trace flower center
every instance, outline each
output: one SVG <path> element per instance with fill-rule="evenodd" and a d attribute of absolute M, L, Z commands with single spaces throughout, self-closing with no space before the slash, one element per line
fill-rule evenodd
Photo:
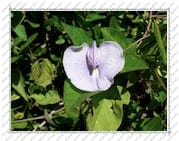
<path fill-rule="evenodd" d="M 95 78 L 99 77 L 99 70 L 100 69 L 96 68 L 92 70 L 92 77 Z"/>
<path fill-rule="evenodd" d="M 100 63 L 100 49 L 96 47 L 96 42 L 94 41 L 91 48 L 88 49 L 86 57 L 87 59 L 87 63 L 90 74 L 93 78 L 95 78 L 99 76 L 99 69 L 98 67 Z"/>

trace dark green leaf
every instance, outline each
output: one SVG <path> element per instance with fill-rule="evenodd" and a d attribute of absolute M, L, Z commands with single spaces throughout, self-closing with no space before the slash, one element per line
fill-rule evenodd
<path fill-rule="evenodd" d="M 23 51 L 36 39 L 38 35 L 38 33 L 35 33 L 30 36 L 28 38 L 25 43 L 21 46 L 21 51 Z"/>
<path fill-rule="evenodd" d="M 72 115 L 77 116 L 79 115 L 79 113 L 78 109 L 81 103 L 85 100 L 87 100 L 85 99 L 92 96 L 97 93 L 91 93 L 83 91 L 80 90 L 74 87 L 71 83 L 72 82 L 66 81 L 65 80 L 64 87 L 64 100 L 65 108 L 68 113 Z"/>
<path fill-rule="evenodd" d="M 11 63 L 15 63 L 17 61 L 22 57 L 24 56 L 20 55 L 17 55 L 19 56 L 13 56 L 11 59 Z"/>
<path fill-rule="evenodd" d="M 12 86 L 18 93 L 20 95 L 27 101 L 28 101 L 28 97 L 25 91 L 24 86 L 24 80 L 23 76 L 21 72 L 18 68 L 14 69 L 12 71 L 12 78 L 11 76 L 12 80 Z"/>
<path fill-rule="evenodd" d="M 165 49 L 162 39 L 159 27 L 156 21 L 154 23 L 154 34 L 157 41 L 158 47 L 159 45 L 160 53 L 160 54 L 162 58 L 164 64 L 166 65 L 167 63 L 166 53 L 164 52 L 166 52 Z"/>
<path fill-rule="evenodd" d="M 46 21 L 45 20 L 45 25 L 47 28 L 48 30 L 49 26 L 54 26 L 55 27 L 60 31 L 61 31 L 63 27 L 62 26 L 60 23 L 60 22 L 57 16 L 54 16 L 50 18 Z"/>
<path fill-rule="evenodd" d="M 112 16 L 110 20 L 109 26 L 113 28 L 119 28 L 119 23 L 116 17 L 114 16 Z"/>
<path fill-rule="evenodd" d="M 68 35 L 72 41 L 74 43 L 72 44 L 78 46 L 84 43 L 85 42 L 89 44 L 90 46 L 92 42 L 92 39 L 89 33 L 90 32 L 88 32 L 81 28 L 73 26 L 63 23 L 62 24 L 63 26 L 65 31 Z"/>
<path fill-rule="evenodd" d="M 106 28 L 101 28 L 102 34 L 105 40 L 108 41 L 115 41 L 119 43 L 123 49 L 127 48 L 128 44 L 126 42 L 126 38 L 119 30 L 115 28 L 105 27 Z"/>
<path fill-rule="evenodd" d="M 25 13 L 22 11 L 15 11 L 11 12 L 12 19 L 11 20 L 11 22 L 13 29 L 16 25 L 21 24 L 21 23 L 25 17 Z"/>
<path fill-rule="evenodd" d="M 155 117 L 153 118 L 149 118 L 143 119 L 145 120 L 141 123 L 141 127 L 143 131 L 161 131 L 162 130 L 162 126 L 161 119 L 159 117 Z"/>
<path fill-rule="evenodd" d="M 30 21 L 27 19 L 24 21 L 27 22 L 31 27 L 36 28 L 40 27 L 40 24 L 36 23 L 34 23 Z"/>
<path fill-rule="evenodd" d="M 148 69 L 148 67 L 146 63 L 142 60 L 143 59 L 138 56 L 134 54 L 130 54 L 126 53 L 125 56 L 125 65 L 123 71 L 120 73 L 126 73 L 127 72 L 139 70 Z"/>
<path fill-rule="evenodd" d="M 13 46 L 16 46 L 23 41 L 23 38 L 18 37 L 14 39 Z"/>

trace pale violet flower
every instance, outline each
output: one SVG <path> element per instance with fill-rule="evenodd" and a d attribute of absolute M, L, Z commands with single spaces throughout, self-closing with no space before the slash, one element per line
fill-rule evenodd
<path fill-rule="evenodd" d="M 63 65 L 67 76 L 71 81 L 72 84 L 78 88 L 82 90 L 92 92 L 97 91 L 101 91 L 109 89 L 113 82 L 114 77 L 123 69 L 125 62 L 125 60 L 123 54 L 123 50 L 120 46 L 120 45 L 113 41 L 106 41 L 102 43 L 99 47 L 99 49 L 96 45 L 96 44 L 95 40 L 92 45 L 92 47 L 90 47 L 85 43 L 80 46 L 71 46 L 66 49 L 64 53 L 63 60 Z"/>

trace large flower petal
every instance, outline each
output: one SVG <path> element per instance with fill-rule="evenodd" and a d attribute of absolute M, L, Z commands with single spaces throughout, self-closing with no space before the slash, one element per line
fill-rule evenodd
<path fill-rule="evenodd" d="M 97 91 L 98 89 L 97 85 L 96 80 L 95 78 L 91 77 L 90 72 L 87 65 L 86 56 L 87 52 L 89 48 L 87 44 L 83 44 L 83 45 L 79 47 L 75 46 L 72 46 L 67 48 L 64 53 L 63 60 L 63 65 L 68 78 L 71 80 L 72 84 L 76 86 L 78 88 L 82 90 L 89 91 Z"/>
<path fill-rule="evenodd" d="M 99 48 L 100 48 L 101 54 L 101 63 L 99 67 L 99 68 L 103 75 L 109 77 L 107 78 L 113 80 L 114 76 L 118 74 L 123 68 L 125 63 L 125 60 L 123 54 L 123 50 L 116 42 L 110 41 L 106 41 L 102 43 Z"/>

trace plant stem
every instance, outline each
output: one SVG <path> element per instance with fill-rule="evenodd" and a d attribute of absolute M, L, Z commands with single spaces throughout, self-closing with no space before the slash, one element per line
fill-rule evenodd
<path fill-rule="evenodd" d="M 45 115 L 41 115 L 43 116 L 34 117 L 20 120 L 11 121 L 11 123 L 17 123 L 31 121 L 36 120 L 45 119 Z M 53 114 L 57 113 L 64 110 L 64 107 L 61 108 L 57 110 L 52 114 L 52 118 L 53 118 Z M 49 115 L 51 115 L 50 113 Z"/>
<path fill-rule="evenodd" d="M 167 86 L 166 88 L 165 84 L 162 79 L 158 74 L 157 69 L 153 70 L 155 71 L 155 74 L 159 82 L 165 91 L 167 91 Z"/>
<path fill-rule="evenodd" d="M 147 37 L 149 32 L 150 32 L 150 27 L 152 23 L 152 11 L 150 11 L 149 15 L 149 19 L 147 27 L 145 32 L 142 38 L 146 38 Z M 138 46 L 140 46 L 140 44 L 141 44 L 143 39 L 139 42 Z"/>

